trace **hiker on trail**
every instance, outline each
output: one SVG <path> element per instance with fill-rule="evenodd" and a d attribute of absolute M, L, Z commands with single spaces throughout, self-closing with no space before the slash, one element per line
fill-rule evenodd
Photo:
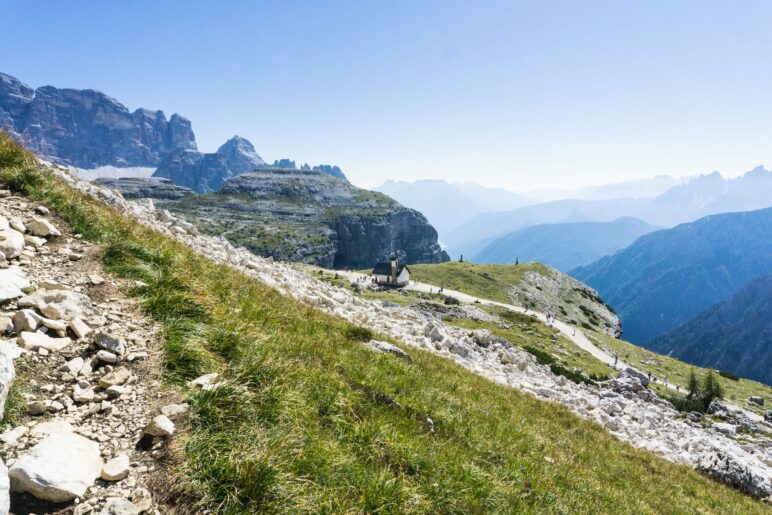
<path fill-rule="evenodd" d="M 575 336 L 576 334 L 576 330 L 574 327 L 572 334 L 572 336 Z"/>
<path fill-rule="evenodd" d="M 618 360 L 618 356 L 619 355 L 615 354 L 614 359 L 614 368 L 618 367 L 617 366 Z"/>
<path fill-rule="evenodd" d="M 648 379 L 651 383 L 652 379 L 652 375 L 650 370 L 648 373 Z"/>

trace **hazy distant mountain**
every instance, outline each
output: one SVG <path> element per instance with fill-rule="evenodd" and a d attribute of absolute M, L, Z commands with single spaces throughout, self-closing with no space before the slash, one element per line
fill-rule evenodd
<path fill-rule="evenodd" d="M 649 203 L 650 199 L 622 199 L 591 201 L 585 201 L 570 199 L 525 206 L 511 211 L 484 213 L 477 215 L 447 234 L 443 240 L 452 256 L 461 253 L 472 256 L 478 253 L 490 243 L 497 238 L 521 229 L 539 224 L 570 223 L 585 221 L 598 222 L 608 222 L 641 210 Z"/>
<path fill-rule="evenodd" d="M 594 261 L 629 245 L 639 237 L 657 229 L 641 220 L 630 217 L 623 217 L 610 222 L 583 222 L 560 224 L 541 224 L 516 231 L 493 241 L 472 259 L 479 263 L 514 263 L 516 259 L 522 262 L 535 261 L 541 262 L 565 272 Z"/>
<path fill-rule="evenodd" d="M 513 209 L 533 202 L 533 200 L 525 196 L 499 188 L 488 188 L 472 183 L 452 183 L 442 180 L 422 180 L 411 182 L 389 180 L 374 189 L 390 196 L 406 206 L 421 211 L 438 231 L 442 240 L 446 233 L 477 214 L 483 212 Z"/>
<path fill-rule="evenodd" d="M 495 238 L 519 229 L 541 223 L 565 223 L 585 221 L 610 221 L 623 216 L 633 216 L 655 226 L 671 227 L 680 223 L 689 222 L 708 215 L 724 212 L 756 210 L 772 206 L 772 172 L 759 167 L 736 179 L 725 179 L 717 172 L 693 178 L 681 185 L 676 186 L 654 198 L 627 198 L 603 200 L 563 200 L 532 205 L 504 212 L 482 213 L 467 221 L 445 235 L 443 240 L 454 255 L 460 252 L 471 255 L 478 253 Z"/>
<path fill-rule="evenodd" d="M 615 309 L 621 318 L 626 339 L 643 345 L 654 338 L 677 327 L 710 306 L 725 300 L 753 279 L 772 274 L 772 208 L 755 211 L 714 215 L 670 229 L 654 232 L 641 237 L 625 249 L 571 272 L 573 276 L 599 291 L 601 297 Z"/>
<path fill-rule="evenodd" d="M 597 186 L 591 186 L 575 189 L 544 188 L 525 191 L 524 194 L 544 202 L 567 199 L 590 200 L 606 200 L 622 198 L 652 198 L 660 195 L 671 188 L 687 182 L 691 177 L 683 177 L 677 178 L 665 175 L 659 175 L 652 178 L 639 179 Z"/>
<path fill-rule="evenodd" d="M 772 276 L 767 276 L 749 282 L 728 300 L 710 307 L 674 330 L 651 341 L 649 345 L 651 349 L 664 354 L 671 354 L 693 364 L 730 371 L 741 376 L 772 384 Z"/>

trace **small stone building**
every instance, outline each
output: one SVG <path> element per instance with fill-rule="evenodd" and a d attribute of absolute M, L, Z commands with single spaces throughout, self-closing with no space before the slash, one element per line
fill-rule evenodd
<path fill-rule="evenodd" d="M 380 262 L 376 264 L 371 273 L 374 278 L 376 283 L 380 285 L 400 287 L 409 284 L 410 271 L 407 265 L 401 264 L 396 257 L 392 257 L 390 261 L 386 262 Z"/>

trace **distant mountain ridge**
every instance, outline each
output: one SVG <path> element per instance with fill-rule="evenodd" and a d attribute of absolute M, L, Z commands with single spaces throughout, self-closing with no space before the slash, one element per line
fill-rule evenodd
<path fill-rule="evenodd" d="M 740 376 L 757 380 L 772 386 L 772 275 L 752 280 L 726 301 L 713 305 L 679 327 L 651 341 L 648 346 L 656 352 L 672 355 L 693 364 L 730 371 Z"/>
<path fill-rule="evenodd" d="M 421 211 L 437 229 L 442 237 L 454 228 L 477 214 L 485 211 L 510 209 L 531 203 L 535 201 L 525 196 L 499 188 L 488 188 L 472 183 L 452 183 L 442 180 L 421 180 L 410 182 L 389 180 L 374 189 L 392 197 L 404 205 Z"/>
<path fill-rule="evenodd" d="M 693 221 L 705 216 L 725 212 L 754 210 L 772 206 L 772 172 L 759 166 L 740 177 L 728 180 L 716 172 L 693 178 L 684 184 L 673 187 L 655 198 L 624 198 L 604 200 L 587 200 L 569 199 L 531 205 L 503 212 L 490 212 L 479 214 L 443 236 L 450 250 L 457 253 L 476 254 L 496 238 L 525 227 L 541 223 L 604 222 L 627 216 L 638 218 L 650 224 L 662 227 L 672 227 L 678 224 Z"/>
<path fill-rule="evenodd" d="M 138 167 L 155 166 L 170 152 L 176 149 L 197 150 L 197 145 L 190 121 L 174 113 L 168 120 L 162 111 L 153 111 L 141 108 L 131 112 L 120 102 L 100 92 L 93 90 L 59 89 L 49 85 L 34 89 L 9 75 L 0 73 L 0 128 L 46 160 L 81 168 L 94 168 L 107 165 L 126 167 Z"/>
<path fill-rule="evenodd" d="M 589 265 L 572 270 L 571 275 L 597 290 L 603 299 L 616 310 L 622 320 L 624 335 L 629 341 L 646 346 L 647 342 L 681 325 L 708 307 L 727 299 L 750 281 L 772 273 L 772 208 L 753 211 L 713 215 L 669 229 L 657 231 L 641 237 L 628 247 Z"/>
<path fill-rule="evenodd" d="M 625 247 L 634 242 L 638 237 L 658 229 L 638 219 L 630 217 L 623 217 L 610 222 L 580 222 L 561 224 L 541 224 L 525 228 L 497 239 L 489 244 L 479 253 L 472 258 L 477 263 L 514 263 L 517 259 L 521 262 L 536 261 L 542 262 L 563 272 L 567 272 L 577 267 L 585 265 Z"/>

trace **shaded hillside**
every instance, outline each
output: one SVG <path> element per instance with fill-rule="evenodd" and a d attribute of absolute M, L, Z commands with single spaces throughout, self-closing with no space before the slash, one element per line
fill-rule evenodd
<path fill-rule="evenodd" d="M 635 218 L 625 217 L 609 222 L 583 222 L 563 224 L 541 224 L 516 231 L 493 241 L 474 257 L 474 261 L 482 263 L 513 263 L 517 260 L 522 261 L 536 261 L 544 263 L 565 272 L 594 261 L 627 246 L 644 234 L 654 231 L 657 228 Z"/>
<path fill-rule="evenodd" d="M 190 121 L 175 113 L 168 120 L 163 112 L 139 108 L 132 113 L 121 103 L 103 93 L 93 90 L 60 89 L 49 85 L 35 89 L 10 76 L 0 72 L 0 127 L 35 153 L 48 160 L 81 168 L 93 168 L 106 165 L 122 166 L 155 166 L 170 152 L 178 148 L 196 150 L 196 143 Z"/>
<path fill-rule="evenodd" d="M 772 385 L 772 276 L 766 276 L 752 281 L 737 292 L 728 300 L 710 307 L 674 330 L 651 341 L 649 347 L 658 352 L 672 355 L 694 364 L 730 371 L 740 376 L 758 380 Z"/>
<path fill-rule="evenodd" d="M 411 279 L 458 291 L 481 298 L 522 306 L 552 314 L 564 321 L 618 336 L 621 332 L 619 320 L 592 289 L 563 273 L 541 263 L 525 263 L 517 265 L 483 264 L 452 262 L 439 264 L 417 265 L 411 267 Z"/>
<path fill-rule="evenodd" d="M 659 231 L 643 236 L 627 248 L 587 266 L 572 271 L 571 275 L 598 290 L 603 298 L 615 309 L 621 318 L 626 339 L 638 344 L 642 344 L 682 324 L 709 306 L 725 300 L 751 280 L 772 273 L 772 209 L 709 216 L 692 223 L 683 224 L 672 229 Z"/>
<path fill-rule="evenodd" d="M 406 208 L 383 194 L 357 188 L 347 181 L 323 172 L 265 168 L 228 179 L 219 192 L 169 198 L 167 185 L 147 179 L 141 189 L 137 185 L 138 179 L 127 181 L 113 181 L 110 185 L 135 198 L 139 195 L 156 199 L 156 203 L 182 216 L 209 234 L 223 236 L 236 244 L 243 245 L 256 254 L 283 260 L 316 264 L 327 268 L 368 267 L 394 253 L 407 263 L 434 263 L 449 259 L 437 244 L 437 233 L 419 212 Z"/>

